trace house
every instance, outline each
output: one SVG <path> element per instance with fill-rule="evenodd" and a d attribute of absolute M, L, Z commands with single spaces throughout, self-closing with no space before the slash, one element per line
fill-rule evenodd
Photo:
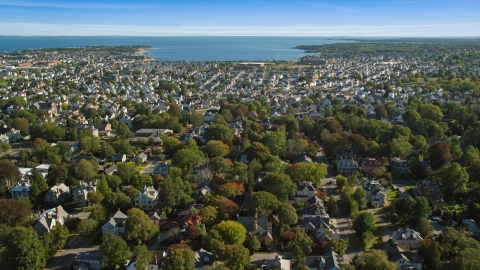
<path fill-rule="evenodd" d="M 47 210 L 46 211 L 38 212 L 38 218 L 34 222 L 32 226 L 38 235 L 41 236 L 49 232 L 57 224 L 63 225 L 67 219 L 68 215 L 64 210 L 62 206 L 58 206 Z"/>
<path fill-rule="evenodd" d="M 362 170 L 363 172 L 368 174 L 373 172 L 381 168 L 381 164 L 380 163 L 377 159 L 373 158 L 367 158 L 363 160 L 361 164 Z"/>
<path fill-rule="evenodd" d="M 96 187 L 94 186 L 88 185 L 87 183 L 83 183 L 73 189 L 72 194 L 73 200 L 77 205 L 82 206 L 88 206 L 89 202 L 88 201 L 88 193 L 91 192 L 96 191 Z"/>
<path fill-rule="evenodd" d="M 397 231 L 392 233 L 392 239 L 393 243 L 401 248 L 408 249 L 414 249 L 419 248 L 423 240 L 419 233 L 411 229 L 410 229 L 408 225 L 404 230 L 400 229 Z"/>
<path fill-rule="evenodd" d="M 316 188 L 312 182 L 308 181 L 300 181 L 297 186 L 296 198 L 297 197 L 310 197 L 315 196 L 315 194 Z"/>
<path fill-rule="evenodd" d="M 363 187 L 367 194 L 367 200 L 373 207 L 377 208 L 385 206 L 387 202 L 387 191 L 378 181 L 372 180 L 371 181 L 367 181 L 363 186 Z"/>
<path fill-rule="evenodd" d="M 18 184 L 16 185 L 18 186 L 13 187 L 10 191 L 12 199 L 24 198 L 28 198 L 29 197 L 30 185 L 28 182 L 23 182 Z"/>
<path fill-rule="evenodd" d="M 62 183 L 56 185 L 52 187 L 46 192 L 44 202 L 52 204 L 57 205 L 64 203 L 67 199 L 69 195 L 69 187 Z"/>
<path fill-rule="evenodd" d="M 99 250 L 93 250 L 93 251 L 82 253 L 77 254 L 75 257 L 73 264 L 73 269 L 76 270 L 99 270 L 103 268 L 104 264 L 103 258 L 104 260 L 103 252 Z"/>
<path fill-rule="evenodd" d="M 126 160 L 126 155 L 124 154 L 113 154 L 111 158 L 112 162 L 113 163 L 115 164 L 117 162 L 125 162 Z"/>
<path fill-rule="evenodd" d="M 147 162 L 148 156 L 148 155 L 143 152 L 142 152 L 132 159 L 132 161 L 138 164 L 139 163 L 143 163 Z"/>
<path fill-rule="evenodd" d="M 162 213 L 156 212 L 154 212 L 149 215 L 149 218 L 152 224 L 156 224 L 157 225 L 159 224 L 162 218 Z"/>
<path fill-rule="evenodd" d="M 334 233 L 334 231 L 330 229 L 329 222 L 329 215 L 325 216 L 304 216 L 302 222 L 302 226 L 307 234 L 312 235 L 315 241 L 318 248 L 323 249 L 327 247 Z"/>
<path fill-rule="evenodd" d="M 115 216 L 111 217 L 109 221 L 105 223 L 102 227 L 102 235 L 106 235 L 107 233 L 111 233 L 117 236 L 120 236 L 124 234 L 125 228 L 125 224 L 127 216 L 119 210 L 113 215 Z"/>
<path fill-rule="evenodd" d="M 354 149 L 337 149 L 336 152 L 335 159 L 337 160 L 350 159 L 356 161 L 358 155 L 356 150 Z"/>
<path fill-rule="evenodd" d="M 339 160 L 337 164 L 337 172 L 343 174 L 353 174 L 358 172 L 359 168 L 357 162 L 352 159 L 341 159 L 343 160 Z"/>
<path fill-rule="evenodd" d="M 387 251 L 388 260 L 395 263 L 398 267 L 398 270 L 407 269 L 421 270 L 423 266 L 424 260 L 421 256 L 419 256 L 417 252 L 407 251 L 404 250 L 398 246 L 394 246 L 396 247 L 389 248 Z"/>
<path fill-rule="evenodd" d="M 150 261 L 146 269 L 144 270 L 161 270 L 161 261 L 165 256 L 166 258 L 167 253 L 166 251 L 152 250 L 151 252 L 153 253 L 153 257 L 152 261 Z M 136 267 L 137 261 L 136 257 L 133 257 L 128 263 L 125 267 L 126 270 L 138 270 Z"/>
<path fill-rule="evenodd" d="M 436 183 L 428 179 L 421 182 L 417 183 L 417 190 L 419 194 L 419 195 L 424 196 L 427 198 L 432 205 L 434 209 L 443 209 L 444 200 L 443 199 L 443 192 L 439 185 Z"/>
<path fill-rule="evenodd" d="M 216 255 L 203 249 L 200 249 L 194 252 L 195 262 L 194 270 L 203 270 L 204 268 L 204 266 L 210 266 L 214 264 L 215 263 Z"/>
<path fill-rule="evenodd" d="M 267 270 L 273 267 L 276 267 L 276 269 L 285 270 L 290 270 L 291 268 L 291 261 L 289 260 L 283 259 L 282 257 L 277 255 L 274 259 L 266 260 L 264 260 L 264 261 L 260 268 L 262 270 Z"/>
<path fill-rule="evenodd" d="M 200 188 L 197 188 L 196 193 L 194 197 L 195 200 L 199 200 L 200 199 L 206 195 L 208 195 L 212 194 L 212 191 L 210 187 L 205 185 Z"/>
<path fill-rule="evenodd" d="M 135 207 L 144 210 L 150 210 L 158 203 L 157 198 L 159 194 L 159 192 L 152 187 L 144 187 L 144 189 L 138 193 L 136 197 L 134 199 L 134 203 Z"/>
<path fill-rule="evenodd" d="M 472 232 L 475 238 L 480 239 L 480 227 L 478 223 L 471 219 L 462 219 L 462 223 L 466 230 Z"/>
<path fill-rule="evenodd" d="M 107 175 L 112 175 L 116 170 L 117 172 L 117 168 L 116 165 L 113 165 L 109 167 L 104 170 L 104 173 Z"/>
<path fill-rule="evenodd" d="M 112 130 L 111 124 L 107 123 L 108 124 L 93 124 L 94 128 L 98 130 L 100 136 L 109 136 Z"/>
<path fill-rule="evenodd" d="M 163 164 L 158 164 L 158 165 L 154 167 L 153 174 L 153 178 L 155 181 L 159 181 L 167 177 L 169 168 L 172 167 L 172 164 L 169 164 L 165 163 Z"/>
<path fill-rule="evenodd" d="M 4 134 L 9 138 L 10 142 L 15 142 L 21 139 L 21 135 L 20 130 L 16 130 L 12 128 Z"/>
<path fill-rule="evenodd" d="M 390 161 L 390 168 L 392 173 L 397 176 L 402 176 L 407 177 L 409 172 L 408 162 L 407 160 L 403 160 L 396 157 L 392 157 Z"/>
<path fill-rule="evenodd" d="M 321 256 L 305 256 L 304 259 L 304 265 L 310 269 L 311 270 L 320 270 L 318 269 L 327 270 L 338 270 L 342 269 L 341 266 L 343 262 L 342 256 L 341 256 L 333 251 L 328 251 L 325 255 Z"/>
<path fill-rule="evenodd" d="M 268 217 L 259 217 L 258 218 L 256 214 L 254 217 L 247 217 L 237 216 L 237 222 L 243 225 L 247 230 L 247 234 L 252 237 L 253 236 L 257 236 L 260 242 L 266 247 L 270 249 L 273 242 L 272 231 L 272 225 L 268 221 Z"/>

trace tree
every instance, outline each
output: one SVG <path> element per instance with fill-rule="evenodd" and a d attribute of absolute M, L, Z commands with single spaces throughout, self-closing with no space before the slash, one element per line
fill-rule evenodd
<path fill-rule="evenodd" d="M 239 223 L 238 222 L 229 220 L 230 221 L 223 221 L 213 227 L 212 230 L 214 230 L 218 232 L 221 238 L 224 242 L 225 244 L 229 245 L 236 244 L 240 244 L 244 242 L 246 237 L 246 233 L 247 233 L 246 229 Z"/>
<path fill-rule="evenodd" d="M 355 230 L 358 235 L 361 235 L 369 231 L 374 231 L 376 227 L 375 223 L 376 221 L 374 216 L 369 212 L 362 212 L 356 216 L 353 222 L 353 227 L 352 225 L 353 230 Z"/>
<path fill-rule="evenodd" d="M 249 250 L 253 252 L 258 251 L 261 247 L 261 243 L 258 238 L 257 236 L 251 236 L 253 237 L 249 237 L 246 241 L 247 242 L 246 245 Z"/>
<path fill-rule="evenodd" d="M 447 165 L 436 171 L 432 174 L 432 178 L 442 184 L 445 189 L 450 190 L 454 194 L 461 194 L 466 193 L 467 189 L 467 183 L 469 179 L 469 176 L 467 172 L 465 167 L 460 166 L 457 162 Z"/>
<path fill-rule="evenodd" d="M 29 126 L 28 121 L 27 121 L 23 118 L 15 118 L 12 123 L 11 125 L 13 129 L 19 130 L 23 132 L 23 134 L 27 134 L 29 129 Z"/>
<path fill-rule="evenodd" d="M 118 265 L 122 265 L 129 256 L 129 249 L 127 243 L 120 236 L 116 236 L 111 233 L 107 233 L 103 238 L 103 241 L 99 249 L 103 252 L 105 266 L 114 268 Z"/>
<path fill-rule="evenodd" d="M 224 216 L 231 218 L 235 217 L 239 211 L 239 207 L 237 204 L 230 200 L 226 198 L 222 198 L 222 199 L 216 201 L 215 204 L 218 210 L 218 215 L 223 217 Z"/>
<path fill-rule="evenodd" d="M 45 252 L 40 240 L 35 232 L 32 228 L 17 227 L 12 229 L 2 242 L 3 250 L 0 254 L 2 263 L 2 269 L 26 269 L 39 270 L 44 268 L 46 264 L 45 256 Z"/>
<path fill-rule="evenodd" d="M 300 248 L 304 255 L 305 254 L 309 254 L 312 250 L 314 243 L 310 237 L 303 231 L 298 231 L 293 238 L 288 244 L 289 249 L 293 249 L 296 247 Z"/>
<path fill-rule="evenodd" d="M 422 118 L 426 118 L 436 122 L 438 122 L 442 119 L 443 115 L 440 108 L 438 106 L 431 104 L 425 104 L 421 106 L 419 112 L 422 117 Z"/>
<path fill-rule="evenodd" d="M 165 154 L 171 156 L 177 152 L 178 150 L 183 149 L 183 145 L 181 141 L 174 137 L 172 136 L 170 136 L 165 139 L 164 138 L 163 146 L 165 150 Z"/>
<path fill-rule="evenodd" d="M 134 250 L 134 254 L 136 257 L 136 263 L 135 268 L 140 270 L 141 269 L 147 269 L 149 265 L 150 261 L 152 261 L 153 257 L 153 253 L 148 250 L 146 246 L 142 244 L 143 245 L 137 245 Z"/>
<path fill-rule="evenodd" d="M 36 169 L 32 169 L 32 175 L 28 178 L 30 178 L 30 186 L 29 197 L 31 202 L 35 205 L 39 205 L 43 203 L 44 196 L 46 191 L 48 188 L 48 186 L 44 179 L 42 174 L 40 174 Z"/>
<path fill-rule="evenodd" d="M 416 229 L 424 239 L 430 236 L 434 230 L 434 227 L 431 225 L 429 220 L 425 218 L 421 218 L 417 224 Z"/>
<path fill-rule="evenodd" d="M 408 209 L 411 214 L 411 218 L 414 222 L 415 224 L 419 222 L 421 220 L 427 217 L 431 213 L 431 209 L 427 199 L 425 197 L 421 196 L 417 196 L 414 201 L 413 206 L 409 209 Z"/>
<path fill-rule="evenodd" d="M 112 191 L 109 186 L 106 177 L 102 177 L 98 180 L 97 185 L 97 191 L 98 191 L 105 196 L 108 196 Z"/>
<path fill-rule="evenodd" d="M 349 245 L 349 238 L 347 237 L 339 239 L 332 240 L 329 244 L 331 248 L 332 247 L 333 247 L 333 251 L 338 254 L 341 255 L 343 255 L 346 251 Z"/>
<path fill-rule="evenodd" d="M 125 232 L 124 236 L 126 240 L 139 240 L 144 241 L 149 239 L 153 237 L 158 231 L 158 226 L 152 224 L 148 216 L 142 210 L 135 208 L 131 208 L 127 213 L 127 217 L 125 227 Z"/>
<path fill-rule="evenodd" d="M 212 225 L 215 221 L 217 217 L 218 212 L 216 208 L 213 206 L 207 206 L 200 209 L 200 210 L 198 214 L 202 218 L 202 222 L 206 224 L 207 225 Z"/>
<path fill-rule="evenodd" d="M 230 269 L 236 269 L 240 270 L 245 269 L 246 266 L 250 264 L 250 254 L 249 250 L 240 244 L 235 244 L 231 245 L 227 245 L 222 248 L 220 255 L 220 259 L 225 262 L 225 265 Z"/>
<path fill-rule="evenodd" d="M 438 243 L 438 242 L 431 240 L 424 240 L 421 245 L 419 249 L 419 253 L 425 260 L 424 262 L 426 267 L 428 267 L 428 269 L 438 269 L 440 262 L 441 256 L 440 251 L 440 247 Z"/>
<path fill-rule="evenodd" d="M 291 205 L 287 203 L 281 203 L 278 209 L 278 217 L 281 223 L 288 225 L 295 224 L 298 222 L 298 217 L 296 211 L 296 209 Z"/>
<path fill-rule="evenodd" d="M 339 133 L 343 131 L 343 129 L 339 122 L 333 118 L 331 118 L 324 126 L 324 128 L 328 130 L 331 133 Z"/>
<path fill-rule="evenodd" d="M 285 157 L 286 153 L 286 138 L 284 133 L 280 132 L 276 131 L 278 132 L 271 132 L 265 135 L 263 139 L 264 146 L 268 147 L 268 148 L 271 154 L 274 155 L 281 157 Z"/>
<path fill-rule="evenodd" d="M 99 222 L 93 219 L 81 219 L 78 224 L 77 231 L 81 236 L 85 236 L 85 237 L 89 236 L 94 232 L 97 227 L 99 223 Z"/>
<path fill-rule="evenodd" d="M 398 157 L 401 159 L 406 159 L 409 155 L 412 148 L 412 146 L 408 141 L 407 139 L 403 138 L 395 138 L 388 144 L 389 156 L 390 157 Z"/>
<path fill-rule="evenodd" d="M 380 119 L 388 117 L 388 113 L 385 107 L 386 106 L 378 106 L 375 108 L 376 118 L 376 119 Z"/>
<path fill-rule="evenodd" d="M 162 262 L 164 270 L 189 270 L 194 269 L 194 264 L 195 260 L 194 253 L 187 244 L 176 244 L 169 247 L 167 255 Z"/>
<path fill-rule="evenodd" d="M 190 149 L 182 149 L 175 153 L 172 160 L 172 164 L 176 167 L 181 168 L 183 172 L 188 173 L 192 171 L 194 165 L 197 163 L 201 162 L 202 158 L 202 157 L 198 151 L 194 151 Z"/>
<path fill-rule="evenodd" d="M 37 158 L 40 162 L 46 161 L 48 158 L 48 154 L 50 147 L 50 145 L 45 140 L 38 138 L 36 138 L 32 143 L 32 155 Z"/>
<path fill-rule="evenodd" d="M 204 151 L 211 157 L 222 157 L 227 155 L 230 153 L 230 149 L 228 145 L 225 144 L 221 141 L 213 140 L 209 140 L 204 147 Z"/>
<path fill-rule="evenodd" d="M 250 215 L 254 215 L 256 212 L 260 216 L 269 216 L 272 212 L 277 210 L 279 202 L 276 197 L 272 194 L 264 191 L 260 191 L 252 194 L 250 194 L 246 197 L 245 206 L 247 211 Z"/>
<path fill-rule="evenodd" d="M 131 184 L 136 174 L 136 167 L 134 163 L 132 162 L 122 162 L 117 165 L 117 171 L 114 173 L 122 179 L 122 183 L 125 185 Z"/>
<path fill-rule="evenodd" d="M 336 184 L 339 191 L 342 191 L 344 187 L 348 186 L 348 182 L 347 178 L 341 175 L 337 175 L 336 178 Z"/>
<path fill-rule="evenodd" d="M 134 137 L 134 135 L 132 131 L 131 131 L 127 125 L 121 122 L 120 122 L 118 126 L 117 127 L 116 131 L 119 137 L 125 139 Z"/>
<path fill-rule="evenodd" d="M 437 170 L 446 165 L 450 163 L 453 159 L 453 157 L 451 153 L 451 149 L 450 144 L 449 144 L 445 142 L 436 142 L 430 146 L 427 152 L 427 154 L 433 169 Z"/>
<path fill-rule="evenodd" d="M 281 173 L 272 173 L 263 178 L 260 185 L 262 189 L 275 195 L 279 201 L 287 201 L 289 197 L 294 195 L 296 191 L 296 185 L 292 181 L 288 175 Z"/>
<path fill-rule="evenodd" d="M 338 212 L 338 207 L 336 198 L 332 195 L 331 195 L 328 200 L 327 205 L 327 212 L 331 218 L 332 217 Z"/>
<path fill-rule="evenodd" d="M 21 180 L 21 176 L 20 172 L 16 166 L 13 163 L 4 161 L 0 161 L 0 194 L 5 193 L 6 193 L 12 188 L 16 186 Z"/>
<path fill-rule="evenodd" d="M 370 250 L 372 251 L 365 252 L 361 254 L 355 259 L 353 263 L 356 270 L 364 270 L 377 269 L 394 270 L 398 269 L 397 265 L 393 262 L 388 261 L 384 251 L 376 250 Z"/>
<path fill-rule="evenodd" d="M 103 194 L 98 191 L 92 191 L 87 194 L 87 198 L 88 202 L 92 203 L 94 205 L 98 204 L 102 202 L 104 198 Z"/>
<path fill-rule="evenodd" d="M 127 140 L 119 138 L 117 139 L 111 143 L 111 145 L 114 149 L 116 153 L 120 154 L 131 155 L 133 154 L 133 147 Z"/>
<path fill-rule="evenodd" d="M 194 225 L 190 225 L 186 228 L 185 232 L 185 236 L 190 240 L 195 241 L 199 240 L 202 236 L 200 229 L 196 226 Z"/>
<path fill-rule="evenodd" d="M 361 187 L 363 186 L 358 186 L 354 193 L 353 194 L 353 198 L 356 202 L 357 201 L 359 209 L 361 210 L 366 208 L 368 202 L 367 200 L 367 196 L 366 191 Z"/>
<path fill-rule="evenodd" d="M 91 162 L 84 159 L 82 159 L 76 164 L 76 168 L 77 178 L 81 180 L 86 179 L 90 179 L 96 177 L 98 170 L 98 165 L 97 167 Z"/>
<path fill-rule="evenodd" d="M 92 207 L 91 210 L 89 218 L 97 221 L 102 224 L 109 219 L 109 215 L 108 211 L 104 205 L 99 204 Z"/>
<path fill-rule="evenodd" d="M 231 129 L 227 126 L 218 124 L 214 124 L 207 129 L 205 133 L 205 138 L 208 140 L 215 140 L 222 141 L 226 139 L 231 140 L 233 139 L 233 130 Z"/>
<path fill-rule="evenodd" d="M 68 176 L 68 167 L 66 164 L 62 163 L 63 164 L 53 164 L 49 167 L 48 172 L 48 184 L 51 186 L 55 185 L 55 183 L 65 183 L 66 180 Z"/>
<path fill-rule="evenodd" d="M 31 209 L 29 205 L 24 202 L 11 199 L 2 199 L 0 202 L 1 207 L 0 208 L 0 223 L 13 227 L 22 226 L 28 224 L 30 220 L 31 213 Z"/>
<path fill-rule="evenodd" d="M 308 181 L 313 183 L 318 186 L 322 185 L 322 181 L 327 174 L 327 168 L 326 164 L 300 162 L 293 165 L 288 168 L 288 173 L 293 181 Z"/>

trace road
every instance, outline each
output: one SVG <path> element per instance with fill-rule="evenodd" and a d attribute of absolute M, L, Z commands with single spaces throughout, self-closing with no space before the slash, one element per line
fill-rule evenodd
<path fill-rule="evenodd" d="M 55 270 L 65 270 L 69 268 L 70 264 L 77 254 L 97 250 L 100 248 L 98 246 L 94 246 L 86 247 L 86 245 L 89 239 L 76 235 L 64 246 L 66 247 L 62 250 L 58 251 L 54 258 L 47 265 L 44 269 Z"/>

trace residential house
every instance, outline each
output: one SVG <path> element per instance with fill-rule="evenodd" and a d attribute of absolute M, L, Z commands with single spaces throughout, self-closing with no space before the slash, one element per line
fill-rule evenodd
<path fill-rule="evenodd" d="M 353 149 L 337 149 L 336 152 L 335 159 L 337 160 L 350 159 L 356 161 L 358 155 L 356 150 L 352 148 Z"/>
<path fill-rule="evenodd" d="M 16 130 L 12 128 L 4 134 L 9 138 L 10 143 L 11 142 L 15 142 L 21 139 L 21 135 L 20 130 Z"/>
<path fill-rule="evenodd" d="M 388 260 L 395 263 L 399 269 L 397 270 L 410 269 L 415 270 L 419 270 L 423 269 L 424 260 L 417 252 L 407 251 L 403 250 L 400 246 L 396 246 L 387 250 L 388 256 Z"/>
<path fill-rule="evenodd" d="M 260 242 L 266 247 L 270 249 L 273 242 L 272 231 L 272 225 L 268 221 L 268 217 L 257 217 L 256 215 L 253 217 L 246 217 L 238 216 L 236 221 L 244 226 L 247 230 L 248 235 L 252 237 L 257 236 Z"/>
<path fill-rule="evenodd" d="M 205 185 L 199 188 L 197 187 L 196 193 L 194 197 L 195 200 L 199 200 L 203 197 L 207 195 L 213 194 L 212 193 L 212 191 L 210 187 Z"/>
<path fill-rule="evenodd" d="M 407 160 L 403 160 L 396 157 L 392 157 L 390 161 L 390 169 L 392 173 L 393 174 L 397 176 L 402 176 L 407 177 L 409 172 L 408 162 Z"/>
<path fill-rule="evenodd" d="M 113 164 L 115 164 L 117 162 L 125 162 L 126 160 L 126 155 L 124 154 L 113 154 L 111 158 Z"/>
<path fill-rule="evenodd" d="M 57 205 L 64 203 L 67 199 L 69 195 L 69 187 L 62 183 L 56 185 L 52 187 L 46 192 L 44 202 L 52 204 Z"/>
<path fill-rule="evenodd" d="M 152 210 L 153 208 L 157 203 L 157 198 L 159 194 L 158 190 L 156 190 L 152 187 L 144 187 L 144 189 L 138 193 L 134 200 L 135 207 L 144 210 Z"/>
<path fill-rule="evenodd" d="M 102 235 L 106 235 L 107 233 L 111 233 L 117 236 L 120 236 L 124 234 L 125 228 L 125 224 L 127 216 L 119 210 L 113 215 L 115 216 L 111 217 L 109 221 L 105 223 L 102 227 Z"/>
<path fill-rule="evenodd" d="M 471 219 L 462 219 L 462 223 L 466 230 L 472 232 L 475 238 L 480 239 L 480 227 L 478 223 Z"/>
<path fill-rule="evenodd" d="M 361 164 L 362 170 L 364 173 L 368 174 L 373 172 L 381 168 L 381 164 L 380 163 L 377 159 L 373 158 L 367 158 L 363 160 Z"/>
<path fill-rule="evenodd" d="M 91 192 L 96 191 L 96 187 L 90 185 L 86 183 L 83 183 L 73 189 L 72 194 L 73 200 L 77 205 L 82 206 L 87 206 L 89 205 L 88 198 L 88 193 Z"/>
<path fill-rule="evenodd" d="M 114 172 L 117 171 L 117 166 L 115 165 L 113 165 L 109 167 L 104 170 L 104 173 L 107 175 L 113 175 Z"/>
<path fill-rule="evenodd" d="M 421 244 L 423 241 L 423 239 L 419 233 L 411 229 L 410 229 L 408 225 L 405 229 L 399 229 L 399 230 L 392 233 L 392 239 L 393 243 L 401 248 L 408 249 L 414 249 L 419 248 Z"/>
<path fill-rule="evenodd" d="M 111 124 L 107 123 L 108 124 L 96 124 L 92 125 L 98 130 L 100 136 L 109 136 L 112 130 Z"/>
<path fill-rule="evenodd" d="M 57 224 L 63 225 L 67 219 L 68 215 L 64 210 L 62 206 L 58 206 L 47 210 L 46 211 L 42 210 L 42 212 L 38 212 L 38 218 L 34 222 L 32 226 L 38 235 L 41 236 L 49 232 Z"/>
<path fill-rule="evenodd" d="M 328 251 L 325 255 L 321 256 L 305 256 L 304 259 L 304 265 L 310 269 L 311 270 L 340 270 L 343 262 L 343 257 L 333 251 Z"/>
<path fill-rule="evenodd" d="M 18 186 L 13 187 L 10 191 L 12 199 L 24 198 L 28 198 L 29 197 L 30 185 L 28 182 L 23 182 L 18 184 L 16 185 Z"/>
<path fill-rule="evenodd" d="M 203 249 L 198 250 L 194 252 L 195 261 L 194 270 L 203 270 L 205 266 L 210 266 L 214 264 L 216 259 L 216 255 Z"/>
<path fill-rule="evenodd" d="M 419 195 L 424 196 L 427 198 L 432 205 L 434 209 L 443 209 L 444 200 L 443 199 L 443 192 L 439 185 L 432 181 L 427 179 L 421 182 L 417 183 L 417 190 L 419 194 Z"/>
<path fill-rule="evenodd" d="M 154 224 L 158 225 L 160 222 L 162 218 L 162 213 L 156 212 L 152 212 L 149 216 L 149 218 L 152 224 Z"/>
<path fill-rule="evenodd" d="M 143 152 L 142 152 L 132 159 L 132 161 L 138 164 L 139 163 L 146 163 L 148 158 L 148 155 Z"/>
<path fill-rule="evenodd" d="M 93 251 L 82 253 L 77 254 L 75 257 L 73 264 L 73 269 L 76 270 L 98 270 L 103 269 L 104 263 L 104 259 L 103 252 L 99 250 L 93 250 Z"/>
<path fill-rule="evenodd" d="M 276 267 L 276 269 L 285 270 L 290 270 L 291 268 L 291 261 L 286 259 L 284 259 L 280 256 L 276 255 L 274 259 L 266 260 L 264 260 L 264 261 L 260 268 L 262 270 L 267 270 L 273 267 Z"/>
<path fill-rule="evenodd" d="M 159 181 L 166 178 L 167 177 L 169 168 L 172 167 L 172 164 L 169 164 L 166 163 L 162 164 L 158 164 L 158 165 L 154 167 L 153 174 L 153 178 L 155 181 Z"/>
<path fill-rule="evenodd" d="M 359 167 L 356 161 L 352 159 L 341 159 L 343 160 L 339 160 L 337 164 L 337 172 L 343 174 L 353 174 L 358 172 L 359 168 Z"/>
<path fill-rule="evenodd" d="M 295 201 L 304 201 L 313 196 L 315 196 L 316 187 L 315 186 L 312 182 L 308 181 L 300 181 L 297 185 L 297 190 L 296 195 L 294 198 Z"/>
<path fill-rule="evenodd" d="M 167 253 L 166 251 L 152 250 L 151 252 L 153 253 L 153 257 L 152 261 L 150 261 L 146 269 L 144 270 L 160 270 L 162 269 L 161 264 L 161 260 L 166 257 Z M 126 270 L 140 270 L 136 268 L 137 261 L 136 257 L 133 257 L 128 263 L 125 267 Z"/>
<path fill-rule="evenodd" d="M 370 180 L 365 183 L 363 187 L 367 194 L 367 200 L 370 204 L 371 205 L 376 208 L 383 207 L 387 202 L 387 192 L 386 188 L 382 186 L 379 182 L 374 180 Z"/>

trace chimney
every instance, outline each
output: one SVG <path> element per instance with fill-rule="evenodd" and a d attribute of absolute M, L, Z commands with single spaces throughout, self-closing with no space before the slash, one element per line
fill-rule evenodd
<path fill-rule="evenodd" d="M 59 206 L 55 207 L 55 211 L 58 215 L 58 207 Z"/>
<path fill-rule="evenodd" d="M 45 210 L 43 209 L 41 209 L 41 213 L 43 214 Z"/>
<path fill-rule="evenodd" d="M 155 265 L 158 265 L 158 260 L 156 255 L 154 255 L 154 259 Z"/>
<path fill-rule="evenodd" d="M 46 216 L 46 218 L 49 218 L 49 213 L 47 213 Z"/>

